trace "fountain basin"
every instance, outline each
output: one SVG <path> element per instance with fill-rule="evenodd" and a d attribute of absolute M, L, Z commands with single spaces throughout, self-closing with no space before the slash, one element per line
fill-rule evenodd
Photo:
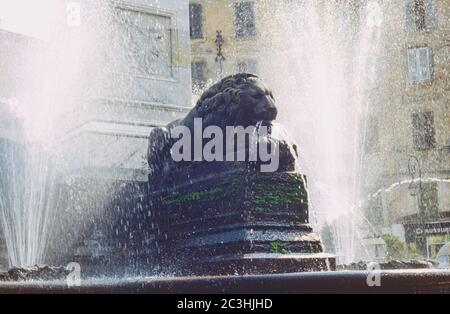
<path fill-rule="evenodd" d="M 0 281 L 6 282 L 13 281 L 18 281 L 41 280 L 54 280 L 63 279 L 67 277 L 71 272 L 64 267 L 55 267 L 44 265 L 36 265 L 36 266 L 21 268 L 15 267 L 6 272 L 0 272 Z"/>
<path fill-rule="evenodd" d="M 366 271 L 350 271 L 281 274 L 216 277 L 193 277 L 161 278 L 153 277 L 134 279 L 97 279 L 83 280 L 80 287 L 68 287 L 65 282 L 60 281 L 24 282 L 16 282 L 0 283 L 0 293 L 47 293 L 58 294 L 111 293 L 164 294 L 269 294 L 340 293 L 376 294 L 381 293 L 450 293 L 450 271 L 430 270 L 412 270 L 398 271 L 381 271 L 381 287 L 369 287 L 366 282 L 370 273 Z"/>

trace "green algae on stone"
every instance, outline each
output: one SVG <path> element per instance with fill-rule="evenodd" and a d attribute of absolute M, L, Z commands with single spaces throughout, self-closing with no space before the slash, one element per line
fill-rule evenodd
<path fill-rule="evenodd" d="M 275 241 L 270 243 L 271 249 L 271 253 L 276 254 L 290 254 L 292 253 L 289 249 L 285 248 L 290 244 L 278 241 Z"/>
<path fill-rule="evenodd" d="M 183 205 L 187 202 L 206 201 L 216 201 L 225 198 L 230 197 L 234 195 L 238 188 L 238 183 L 236 179 L 232 179 L 231 181 L 227 183 L 222 185 L 218 185 L 202 190 L 168 195 L 161 200 L 164 205 Z"/>
<path fill-rule="evenodd" d="M 277 211 L 301 204 L 307 205 L 307 193 L 304 186 L 304 178 L 300 175 L 294 174 L 290 174 L 287 180 L 278 178 L 272 179 L 268 179 L 263 176 L 254 176 L 251 181 L 249 188 L 249 198 L 252 204 L 255 208 L 254 212 L 257 213 Z"/>

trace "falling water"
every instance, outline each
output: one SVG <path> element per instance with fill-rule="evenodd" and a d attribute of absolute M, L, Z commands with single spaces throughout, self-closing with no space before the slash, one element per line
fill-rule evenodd
<path fill-rule="evenodd" d="M 30 24 L 35 23 L 47 25 L 45 35 L 39 41 L 39 48 L 34 49 L 24 73 L 19 73 L 27 83 L 26 88 L 20 88 L 15 96 L 17 100 L 10 104 L 9 108 L 21 122 L 23 133 L 19 142 L 1 150 L 9 153 L 0 157 L 4 159 L 1 167 L 0 215 L 2 232 L 6 242 L 10 266 L 27 266 L 39 263 L 54 263 L 51 259 L 60 252 L 70 252 L 84 231 L 95 224 L 95 219 L 102 215 L 95 210 L 106 208 L 117 190 L 108 190 L 107 184 L 95 186 L 88 191 L 79 188 L 71 179 L 78 174 L 86 155 L 90 156 L 101 150 L 103 158 L 123 153 L 106 141 L 93 144 L 83 136 L 79 136 L 80 148 L 67 140 L 71 131 L 83 128 L 92 115 L 100 115 L 101 119 L 117 120 L 117 110 L 110 113 L 108 108 L 100 110 L 97 105 L 106 99 L 118 100 L 139 98 L 149 102 L 154 101 L 155 88 L 144 79 L 134 80 L 129 67 L 143 67 L 132 70 L 143 70 L 156 64 L 140 64 L 134 47 L 122 47 L 134 30 L 133 19 L 115 7 L 120 4 L 115 1 L 94 1 L 42 0 L 40 10 L 46 12 L 44 21 L 38 18 L 21 22 Z M 70 5 L 78 6 L 80 16 L 72 16 L 72 11 L 68 9 Z M 183 99 L 182 95 L 164 96 L 168 99 Z M 153 0 L 148 3 L 157 7 L 158 0 Z M 95 160 L 91 162 L 100 164 L 106 160 Z M 136 64 L 131 65 L 127 60 L 131 58 Z M 156 115 L 151 118 L 157 121 L 161 118 Z M 62 188 L 65 194 L 62 199 Z M 163 26 L 151 25 L 157 28 Z"/>
<path fill-rule="evenodd" d="M 281 120 L 295 136 L 295 140 L 299 143 L 302 171 L 310 177 L 309 186 L 313 209 L 314 218 L 312 222 L 320 226 L 329 223 L 335 225 L 335 242 L 337 254 L 341 262 L 348 262 L 357 259 L 358 245 L 361 241 L 360 227 L 363 217 L 359 211 L 360 181 L 363 133 L 366 108 L 366 90 L 371 82 L 370 76 L 375 65 L 380 38 L 380 29 L 381 10 L 376 2 L 312 1 L 290 2 L 287 6 L 284 1 L 277 1 L 275 5 L 271 2 L 270 18 L 266 19 L 273 22 L 265 26 L 264 33 L 268 46 L 263 49 L 261 60 L 273 60 L 273 62 L 265 62 L 261 69 L 264 78 L 274 89 L 280 111 Z"/>
<path fill-rule="evenodd" d="M 45 259 L 45 253 L 50 233 L 50 226 L 52 222 L 52 209 L 57 208 L 59 200 L 55 174 L 47 155 L 41 151 L 30 147 L 20 147 L 13 143 L 2 145 L 3 158 L 0 173 L 2 188 L 0 192 L 0 215 L 1 225 L 6 242 L 10 266 L 28 266 L 43 263 Z"/>
<path fill-rule="evenodd" d="M 90 45 L 91 50 L 86 48 L 92 36 L 97 35 L 86 31 L 82 39 L 78 34 L 79 28 L 69 29 L 65 23 L 67 1 L 61 0 L 47 0 L 42 2 L 42 10 L 46 10 L 45 20 L 32 20 L 40 26 L 48 25 L 44 32 L 36 35 L 44 35 L 38 39 L 29 39 L 32 44 L 26 57 L 21 55 L 20 63 L 28 65 L 16 74 L 23 78 L 24 82 L 16 93 L 14 99 L 6 105 L 10 115 L 21 124 L 15 131 L 16 139 L 1 142 L 0 183 L 0 208 L 1 232 L 6 244 L 9 266 L 27 266 L 49 262 L 49 249 L 55 241 L 55 228 L 59 228 L 60 233 L 69 230 L 71 226 L 61 227 L 56 219 L 65 209 L 62 203 L 61 189 L 66 183 L 63 176 L 65 161 L 58 158 L 61 152 L 54 148 L 59 141 L 68 120 L 75 118 L 68 113 L 74 110 L 73 104 L 79 103 L 80 96 L 89 97 L 89 89 L 82 85 L 88 83 L 80 77 L 80 69 L 89 66 L 89 56 L 95 53 L 96 45 Z M 81 157 L 71 153 L 71 163 Z M 72 218 L 67 218 L 67 223 L 75 224 Z"/>
<path fill-rule="evenodd" d="M 56 111 L 53 104 L 50 100 L 50 91 L 56 89 L 56 85 L 50 86 L 48 73 L 52 73 L 52 69 L 49 65 L 47 57 L 43 52 L 47 44 L 44 39 L 30 38 L 24 39 L 27 45 L 22 47 L 22 51 L 12 51 L 18 60 L 15 69 L 17 77 L 22 78 L 13 98 L 3 105 L 8 118 L 15 122 L 10 131 L 13 137 L 7 139 L 0 139 L 1 160 L 0 165 L 0 226 L 1 238 L 5 240 L 9 266 L 26 266 L 44 263 L 46 259 L 46 252 L 53 223 L 54 211 L 60 201 L 54 166 L 50 156 L 52 155 L 46 148 L 46 134 L 51 129 L 52 121 L 51 117 Z M 24 10 L 28 23 L 40 21 L 34 30 L 33 35 L 45 37 L 44 30 L 46 23 L 51 23 L 52 7 L 45 7 L 44 3 L 49 5 L 51 1 L 45 0 L 39 7 L 39 12 L 46 12 L 40 16 L 27 14 L 38 6 L 33 6 Z M 5 5 L 15 9 L 19 8 L 11 1 Z"/>

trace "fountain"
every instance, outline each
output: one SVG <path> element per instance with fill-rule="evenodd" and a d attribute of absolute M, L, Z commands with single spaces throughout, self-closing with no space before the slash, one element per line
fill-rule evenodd
<path fill-rule="evenodd" d="M 30 70 L 42 84 L 40 91 L 20 98 L 18 114 L 24 129 L 19 139 L 0 141 L 0 184 L 0 219 L 11 271 L 0 275 L 0 291 L 53 292 L 334 292 L 372 292 L 366 281 L 371 275 L 381 275 L 386 281 L 377 291 L 405 292 L 450 291 L 450 276 L 447 272 L 407 271 L 400 273 L 385 271 L 362 271 L 357 263 L 352 271 L 336 271 L 338 264 L 355 262 L 364 255 L 361 239 L 373 229 L 360 207 L 363 129 L 367 112 L 364 100 L 381 40 L 378 6 L 360 6 L 368 28 L 354 30 L 355 22 L 336 15 L 331 4 L 308 1 L 286 7 L 284 2 L 271 3 L 271 18 L 260 36 L 266 40 L 258 56 L 264 60 L 275 60 L 262 65 L 261 76 L 275 92 L 279 106 L 275 107 L 272 93 L 256 75 L 243 73 L 221 79 L 203 92 L 195 107 L 191 107 L 187 1 L 80 1 L 84 10 L 83 22 L 71 16 L 68 23 L 57 21 L 45 54 L 38 52 L 39 65 Z M 212 135 L 225 132 L 228 126 L 252 127 L 247 137 L 258 139 L 256 150 L 267 145 L 266 158 L 256 155 L 246 137 L 243 142 L 249 147 L 227 146 L 229 138 Z M 179 152 L 187 159 L 175 162 L 172 152 L 177 142 L 172 136 L 181 130 L 199 135 L 203 141 L 199 146 L 194 139 Z M 326 237 L 317 233 L 328 224 L 335 252 L 323 246 Z M 78 286 L 66 281 L 73 269 L 84 278 Z M 264 171 L 276 158 L 279 162 L 274 171 Z M 71 266 L 66 268 L 33 265 L 42 263 Z M 289 132 L 276 122 L 277 113 Z M 203 125 L 197 126 L 198 118 L 203 118 Z M 242 152 L 245 159 L 235 161 Z M 220 162 L 230 156 L 234 161 Z M 286 36 L 294 40 L 280 42 Z M 70 15 L 78 8 L 71 6 Z"/>
<path fill-rule="evenodd" d="M 302 171 L 315 179 L 309 185 L 311 199 L 312 223 L 319 229 L 329 226 L 334 240 L 333 247 L 339 263 L 348 263 L 363 258 L 360 245 L 368 222 L 363 220 L 359 207 L 362 151 L 360 144 L 363 140 L 361 131 L 367 111 L 365 99 L 373 83 L 377 58 L 380 49 L 381 33 L 379 25 L 382 15 L 371 2 L 343 1 L 336 3 L 324 1 L 305 1 L 296 5 L 284 6 L 282 2 L 278 2 L 269 10 L 271 17 L 265 19 L 271 23 L 265 28 L 268 46 L 262 48 L 261 56 L 263 60 L 278 60 L 263 66 L 262 75 L 268 83 L 277 93 L 278 101 L 284 105 L 280 107 L 280 120 L 288 128 L 304 151 L 302 158 Z"/>
<path fill-rule="evenodd" d="M 184 120 L 174 122 L 165 128 L 154 130 L 150 137 L 149 160 L 150 169 L 149 190 L 151 216 L 149 220 L 152 229 L 148 231 L 153 239 L 149 244 L 154 253 L 153 263 L 167 269 L 171 268 L 185 274 L 259 274 L 335 270 L 335 256 L 324 254 L 320 239 L 312 230 L 309 224 L 308 196 L 305 176 L 295 171 L 298 158 L 297 146 L 286 137 L 278 137 L 274 123 L 277 113 L 272 93 L 256 76 L 249 74 L 238 74 L 223 79 L 205 92 L 195 107 Z M 180 126 L 188 129 L 190 134 L 204 134 L 208 128 L 214 127 L 213 147 L 197 138 L 187 140 L 186 151 L 197 146 L 206 155 L 211 148 L 217 155 L 211 160 L 201 158 L 196 151 L 188 152 L 187 158 L 175 163 L 170 152 L 176 148 L 172 136 Z M 269 162 L 260 155 L 251 160 L 253 132 L 260 133 L 262 127 L 270 128 L 268 132 L 254 144 L 260 148 L 268 144 L 276 166 L 269 172 L 264 172 L 264 164 Z M 240 145 L 238 130 L 229 137 L 229 127 L 251 128 L 248 134 L 244 132 L 244 145 Z M 239 151 L 244 151 L 243 158 L 239 160 Z M 202 126 L 196 125 L 196 119 L 203 122 Z"/>
<path fill-rule="evenodd" d="M 159 60 L 151 59 L 152 51 L 143 49 L 140 22 L 156 21 L 162 25 L 186 25 L 186 20 L 174 20 L 170 15 L 170 10 L 179 10 L 176 4 L 168 4 L 168 13 L 145 16 L 133 12 L 152 12 L 153 1 L 140 1 L 136 4 L 111 5 L 96 1 L 80 2 L 84 15 L 82 21 L 69 14 L 66 25 L 53 24 L 47 53 L 38 55 L 45 63 L 29 72 L 37 73 L 39 68 L 47 68 L 46 74 L 40 78 L 44 83 L 44 95 L 23 101 L 22 115 L 26 121 L 28 135 L 41 140 L 42 127 L 58 145 L 51 144 L 52 153 L 58 157 L 58 168 L 63 176 L 62 187 L 71 197 L 72 204 L 65 204 L 55 213 L 63 223 L 71 222 L 73 229 L 52 231 L 51 251 L 61 250 L 60 246 L 79 247 L 71 237 L 86 228 L 86 221 L 95 220 L 90 227 L 95 229 L 108 207 L 114 207 L 121 189 L 131 190 L 120 185 L 133 185 L 137 177 L 141 187 L 146 178 L 145 169 L 140 165 L 145 149 L 145 138 L 152 126 L 163 125 L 187 113 L 186 88 L 171 83 L 171 79 L 188 81 L 185 68 L 184 52 L 166 50 L 168 46 L 187 45 L 185 28 L 169 38 L 179 38 L 178 42 L 167 41 L 165 32 L 155 31 L 162 37 L 154 43 Z M 323 223 L 333 221 L 336 217 L 347 216 L 348 228 L 341 224 L 335 238 L 347 245 L 338 245 L 338 257 L 351 260 L 355 250 L 351 243 L 358 242 L 353 231 L 357 229 L 354 215 L 349 212 L 356 204 L 358 183 L 353 174 L 357 173 L 358 152 L 353 150 L 362 109 L 357 104 L 361 102 L 364 86 L 358 86 L 347 112 L 339 109 L 352 83 L 343 76 L 352 56 L 351 47 L 356 43 L 359 50 L 354 78 L 365 72 L 366 64 L 374 63 L 366 55 L 369 43 L 377 42 L 377 28 L 372 26 L 360 42 L 355 38 L 343 45 L 346 36 L 352 33 L 352 25 L 339 25 L 340 18 L 335 21 L 335 14 L 324 14 L 327 29 L 323 29 L 319 10 L 332 10 L 328 7 L 307 3 L 284 7 L 277 2 L 274 7 L 276 13 L 270 19 L 274 24 L 267 27 L 267 43 L 279 49 L 262 49 L 264 59 L 279 60 L 274 70 L 269 63 L 262 69 L 269 84 L 276 90 L 281 104 L 281 119 L 294 133 L 304 152 L 301 172 L 308 173 L 315 178 L 310 185 L 312 223 L 320 228 Z M 280 27 L 275 24 L 290 26 L 282 29 L 315 51 L 322 52 L 311 58 L 304 55 L 303 45 L 278 43 Z M 108 222 L 110 229 L 102 233 L 115 234 L 118 228 L 127 237 L 127 227 Z M 325 121 L 310 128 L 297 129 L 297 125 L 307 125 L 309 119 Z M 333 143 L 335 133 L 347 135 L 349 141 Z M 308 78 L 307 82 L 292 74 L 293 66 L 298 73 L 310 69 L 303 77 Z M 302 56 L 295 64 L 283 62 L 293 59 L 280 53 Z M 308 12 L 308 20 L 292 21 L 293 16 L 302 16 L 301 12 Z M 302 102 L 304 114 L 297 116 L 297 102 Z M 341 31 L 329 38 L 325 34 L 336 27 Z M 339 78 L 340 84 L 334 85 L 323 78 Z M 52 10 L 64 15 L 65 7 L 63 1 L 60 8 Z M 85 197 L 78 192 L 87 190 L 93 191 L 90 196 Z M 330 58 L 322 53 L 333 50 L 336 56 Z M 108 50 L 118 51 L 113 58 L 108 54 Z M 148 61 L 162 65 L 146 67 Z M 298 26 L 305 30 L 303 34 L 296 33 Z M 177 60 L 175 64 L 167 64 L 166 59 Z M 347 184 L 341 184 L 340 179 L 347 176 Z M 39 168 L 42 160 L 29 168 Z M 306 120 L 292 122 L 289 117 Z M 42 258 L 34 258 L 34 262 L 43 262 Z M 109 185 L 103 191 L 98 185 Z M 76 8 L 71 7 L 70 13 L 76 13 Z M 40 107 L 42 113 L 31 108 Z M 132 142 L 124 139 L 134 137 Z M 325 141 L 326 145 L 315 144 Z M 345 126 L 338 121 L 346 121 Z M 119 25 L 111 28 L 107 25 Z"/>

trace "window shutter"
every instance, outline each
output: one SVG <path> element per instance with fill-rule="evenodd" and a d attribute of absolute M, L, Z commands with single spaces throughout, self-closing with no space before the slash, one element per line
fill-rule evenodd
<path fill-rule="evenodd" d="M 411 82 L 416 82 L 418 79 L 418 72 L 417 55 L 416 53 L 417 49 L 408 49 L 408 77 Z"/>
<path fill-rule="evenodd" d="M 256 34 L 255 18 L 254 3 L 252 2 L 239 2 L 235 4 L 235 15 L 236 37 L 246 37 L 255 36 Z"/>
<path fill-rule="evenodd" d="M 241 3 L 236 3 L 235 6 L 235 16 L 236 32 L 236 36 L 239 37 L 243 37 L 244 35 L 244 14 Z"/>
<path fill-rule="evenodd" d="M 191 67 L 192 81 L 193 85 L 197 87 L 204 87 L 204 85 L 206 81 L 206 77 L 207 65 L 205 61 L 195 61 L 191 63 Z"/>
<path fill-rule="evenodd" d="M 432 28 L 437 26 L 438 24 L 438 12 L 437 7 L 436 0 L 425 0 L 426 16 L 426 24 L 427 28 Z"/>
<path fill-rule="evenodd" d="M 410 32 L 416 31 L 417 29 L 416 21 L 415 6 L 415 0 L 406 0 L 406 30 Z"/>
<path fill-rule="evenodd" d="M 248 32 L 248 33 L 250 36 L 254 36 L 256 32 L 255 23 L 255 15 L 254 6 L 253 2 L 248 2 L 246 5 L 246 25 Z"/>
<path fill-rule="evenodd" d="M 431 111 L 429 112 L 424 113 L 425 117 L 426 125 L 425 123 L 426 133 L 426 142 L 427 148 L 434 148 L 436 145 L 436 135 L 434 119 L 434 112 Z"/>
<path fill-rule="evenodd" d="M 420 192 L 419 204 L 419 208 L 420 212 L 424 217 L 429 218 L 437 218 L 439 214 L 439 203 L 438 184 L 435 182 L 429 183 L 424 184 Z"/>
<path fill-rule="evenodd" d="M 407 58 L 408 66 L 408 77 L 411 82 L 417 82 L 430 81 L 432 78 L 433 60 L 432 53 L 432 49 L 428 47 L 423 47 L 421 48 L 414 48 L 408 49 L 408 54 Z"/>
<path fill-rule="evenodd" d="M 203 38 L 203 15 L 202 6 L 201 4 L 191 3 L 193 4 L 189 4 L 190 14 L 190 35 L 192 39 L 199 39 Z"/>
<path fill-rule="evenodd" d="M 420 75 L 419 79 L 422 81 L 431 80 L 431 76 L 432 60 L 431 55 L 432 53 L 430 48 L 426 47 L 427 48 L 420 48 L 418 52 L 419 54 L 419 59 L 420 71 L 419 75 Z"/>
<path fill-rule="evenodd" d="M 436 135 L 434 123 L 434 112 L 423 112 L 421 113 L 413 113 L 413 119 L 412 123 L 413 129 L 413 135 L 414 145 L 416 150 L 426 150 L 431 149 L 435 147 L 436 143 L 435 135 Z"/>

